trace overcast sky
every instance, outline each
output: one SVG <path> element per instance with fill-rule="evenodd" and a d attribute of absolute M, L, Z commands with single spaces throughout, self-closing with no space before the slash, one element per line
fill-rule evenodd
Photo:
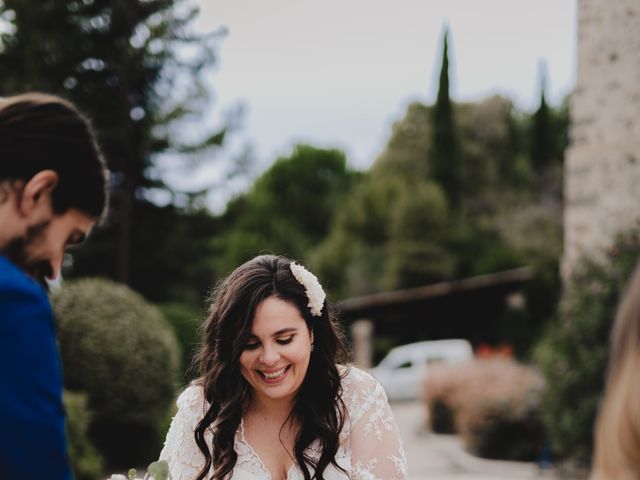
<path fill-rule="evenodd" d="M 219 114 L 242 102 L 246 108 L 242 130 L 235 134 L 228 155 L 249 143 L 259 163 L 266 166 L 278 156 L 290 153 L 292 145 L 301 142 L 344 149 L 352 167 L 366 168 L 374 161 L 388 139 L 393 122 L 401 118 L 408 104 L 413 101 L 432 102 L 436 95 L 443 26 L 449 25 L 452 93 L 454 100 L 476 100 L 497 93 L 510 97 L 519 108 L 532 110 L 539 99 L 539 63 L 546 62 L 548 77 L 548 100 L 557 105 L 575 84 L 575 0 L 322 0 L 200 0 L 201 14 L 196 23 L 198 30 L 212 30 L 226 25 L 229 33 L 220 45 L 220 61 L 212 80 L 218 99 L 215 109 Z"/>

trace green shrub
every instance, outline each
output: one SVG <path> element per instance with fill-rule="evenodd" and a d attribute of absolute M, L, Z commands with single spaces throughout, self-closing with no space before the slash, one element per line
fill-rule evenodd
<path fill-rule="evenodd" d="M 200 340 L 199 330 L 202 320 L 202 313 L 196 308 L 189 304 L 177 303 L 159 305 L 159 307 L 173 328 L 181 347 L 182 354 L 182 363 L 180 368 L 181 378 L 181 383 L 186 384 L 197 375 L 193 362 Z"/>
<path fill-rule="evenodd" d="M 536 370 L 509 359 L 497 358 L 481 359 L 459 364 L 437 366 L 430 371 L 425 384 L 424 397 L 427 404 L 432 430 L 444 433 L 459 433 L 467 450 L 481 457 L 511 460 L 534 460 L 539 456 L 544 445 L 544 431 L 540 409 L 540 398 L 544 383 L 541 376 Z"/>
<path fill-rule="evenodd" d="M 100 477 L 103 473 L 103 460 L 100 454 L 92 443 L 88 436 L 89 427 L 92 416 L 87 406 L 87 397 L 86 393 L 65 391 L 64 394 L 64 403 L 67 416 L 67 435 L 69 451 L 69 455 L 74 476 L 78 480 L 94 480 Z"/>
<path fill-rule="evenodd" d="M 59 337 L 66 389 L 87 392 L 89 408 L 94 414 L 90 429 L 90 435 L 96 446 L 104 455 L 110 467 L 128 466 L 146 463 L 157 457 L 164 434 L 160 427 L 174 398 L 179 354 L 179 347 L 173 331 L 158 309 L 148 303 L 140 296 L 125 286 L 101 279 L 85 279 L 66 284 L 52 299 L 59 326 Z"/>
<path fill-rule="evenodd" d="M 640 254 L 640 234 L 636 231 L 620 236 L 613 248 L 608 251 L 603 261 L 584 259 L 566 286 L 553 323 L 535 349 L 534 355 L 546 378 L 548 387 L 543 397 L 543 413 L 553 447 L 557 455 L 586 463 L 591 457 L 593 446 L 592 433 L 600 398 L 603 391 L 608 354 L 608 340 L 618 302 Z"/>

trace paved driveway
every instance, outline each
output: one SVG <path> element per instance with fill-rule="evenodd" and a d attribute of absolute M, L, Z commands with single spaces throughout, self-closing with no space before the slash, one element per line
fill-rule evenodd
<path fill-rule="evenodd" d="M 457 436 L 432 434 L 425 429 L 425 411 L 423 405 L 418 402 L 399 402 L 391 404 L 402 434 L 409 467 L 409 480 L 536 480 L 557 478 L 548 471 L 541 471 L 536 464 L 524 462 L 498 461 L 480 459 L 465 452 Z"/>

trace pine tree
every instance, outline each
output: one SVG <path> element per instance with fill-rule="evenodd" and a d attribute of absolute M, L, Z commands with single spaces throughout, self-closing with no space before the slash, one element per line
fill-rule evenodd
<path fill-rule="evenodd" d="M 435 104 L 433 108 L 432 125 L 432 142 L 430 154 L 430 162 L 433 179 L 441 185 L 451 205 L 455 206 L 459 204 L 460 196 L 460 155 L 455 123 L 453 107 L 450 97 L 448 37 L 449 33 L 447 28 L 443 35 L 443 42 L 442 61 L 439 80 L 439 87 Z"/>
<path fill-rule="evenodd" d="M 90 115 L 99 133 L 100 142 L 106 154 L 112 177 L 114 220 L 117 224 L 109 248 L 115 247 L 112 275 L 126 283 L 130 276 L 131 246 L 136 226 L 136 211 L 149 189 L 168 189 L 151 171 L 158 154 L 171 154 L 176 158 L 218 145 L 223 141 L 225 131 L 200 131 L 195 141 L 188 144 L 175 137 L 176 124 L 201 107 L 207 106 L 207 94 L 201 83 L 201 73 L 215 62 L 215 49 L 219 34 L 196 35 L 190 26 L 198 10 L 190 0 L 45 0 L 35 3 L 30 0 L 3 0 L 0 4 L 0 18 L 3 22 L 0 38 L 0 96 L 28 90 L 39 90 L 61 95 L 69 99 Z"/>

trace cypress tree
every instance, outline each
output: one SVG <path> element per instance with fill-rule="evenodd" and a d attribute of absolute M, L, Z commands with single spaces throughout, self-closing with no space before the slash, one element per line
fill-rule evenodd
<path fill-rule="evenodd" d="M 543 172 L 547 166 L 551 164 L 554 154 L 551 112 L 546 102 L 545 94 L 546 80 L 546 70 L 541 65 L 540 86 L 540 102 L 537 110 L 533 115 L 532 120 L 530 137 L 531 139 L 531 148 L 530 152 L 531 164 L 536 172 L 539 174 Z"/>
<path fill-rule="evenodd" d="M 435 104 L 433 108 L 432 125 L 432 142 L 430 154 L 431 171 L 433 179 L 441 185 L 451 205 L 455 206 L 459 204 L 461 190 L 460 179 L 460 155 L 455 123 L 453 107 L 450 97 L 448 38 L 449 33 L 447 28 L 443 35 L 442 61 L 439 79 L 439 87 Z"/>

